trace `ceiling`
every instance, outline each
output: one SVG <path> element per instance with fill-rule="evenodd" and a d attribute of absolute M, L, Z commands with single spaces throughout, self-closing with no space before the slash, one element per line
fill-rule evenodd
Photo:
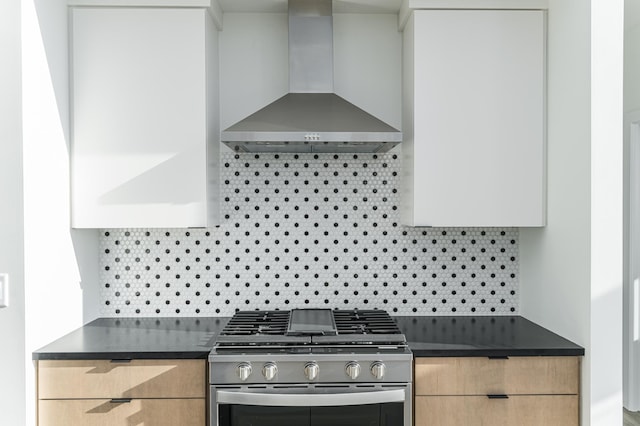
<path fill-rule="evenodd" d="M 334 13 L 398 13 L 403 0 L 333 0 Z M 267 13 L 287 13 L 287 0 L 218 0 L 225 12 L 233 12 L 240 13 L 244 12 Z M 640 0 L 625 0 L 625 28 L 628 29 L 640 24 Z"/>
<path fill-rule="evenodd" d="M 403 0 L 333 0 L 333 9 L 334 13 L 397 13 Z M 218 0 L 224 12 L 244 12 L 267 13 L 287 13 L 287 0 Z"/>

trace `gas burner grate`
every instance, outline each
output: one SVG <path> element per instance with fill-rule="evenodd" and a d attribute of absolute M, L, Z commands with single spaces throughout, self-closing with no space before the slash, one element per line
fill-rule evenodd
<path fill-rule="evenodd" d="M 318 325 L 326 326 L 326 319 L 317 319 L 318 323 L 308 323 L 304 321 L 313 321 L 314 316 L 294 319 L 293 311 L 239 311 L 230 320 L 216 340 L 218 350 L 240 346 L 291 346 L 320 345 L 338 346 L 351 345 L 406 345 L 406 339 L 395 322 L 385 310 L 337 310 L 329 311 L 336 328 L 332 327 L 333 333 L 316 333 Z M 307 328 L 296 334 L 290 334 L 291 321 L 302 321 L 299 325 Z"/>
<path fill-rule="evenodd" d="M 381 335 L 402 334 L 396 323 L 389 315 L 386 311 L 380 310 L 355 310 L 337 310 L 333 311 L 335 321 L 337 329 L 339 335 L 352 334 Z"/>
<path fill-rule="evenodd" d="M 231 318 L 221 333 L 221 335 L 230 336 L 276 335 L 284 335 L 287 329 L 289 323 L 290 311 L 239 311 Z"/>

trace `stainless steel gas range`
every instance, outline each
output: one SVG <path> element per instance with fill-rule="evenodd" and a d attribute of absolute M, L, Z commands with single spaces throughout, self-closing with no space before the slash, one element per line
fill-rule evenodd
<path fill-rule="evenodd" d="M 218 337 L 210 356 L 210 414 L 212 426 L 410 426 L 412 419 L 412 354 L 395 322 L 384 310 L 295 309 L 288 311 L 242 311 L 235 314 Z"/>

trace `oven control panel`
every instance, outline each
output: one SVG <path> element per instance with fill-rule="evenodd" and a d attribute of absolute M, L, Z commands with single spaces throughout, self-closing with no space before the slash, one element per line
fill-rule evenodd
<path fill-rule="evenodd" d="M 410 355 L 396 355 L 390 358 L 382 359 L 372 357 L 356 357 L 341 359 L 329 356 L 311 356 L 307 357 L 303 355 L 279 358 L 250 355 L 241 358 L 237 356 L 229 357 L 222 355 L 211 355 L 209 359 L 210 363 L 210 383 L 217 384 L 226 384 L 241 383 L 245 384 L 310 383 L 371 383 L 380 382 L 385 383 L 410 382 L 412 377 L 412 359 Z"/>

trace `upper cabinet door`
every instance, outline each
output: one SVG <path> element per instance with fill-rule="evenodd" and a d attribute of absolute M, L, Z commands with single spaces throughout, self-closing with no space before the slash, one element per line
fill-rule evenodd
<path fill-rule="evenodd" d="M 415 226 L 542 226 L 545 222 L 545 141 L 546 45 L 545 12 L 528 10 L 415 10 L 404 30 L 404 145 L 404 181 L 403 220 L 405 224 Z"/>
<path fill-rule="evenodd" d="M 207 108 L 216 104 L 217 81 L 210 78 L 208 67 L 217 60 L 217 35 L 205 9 L 135 8 L 72 8 L 72 74 L 73 126 L 71 158 L 72 162 L 72 226 L 81 228 L 128 227 L 195 227 L 215 224 L 215 207 L 211 203 L 215 198 L 215 189 L 207 181 L 217 183 L 215 164 L 218 150 L 217 105 L 212 113 Z"/>

